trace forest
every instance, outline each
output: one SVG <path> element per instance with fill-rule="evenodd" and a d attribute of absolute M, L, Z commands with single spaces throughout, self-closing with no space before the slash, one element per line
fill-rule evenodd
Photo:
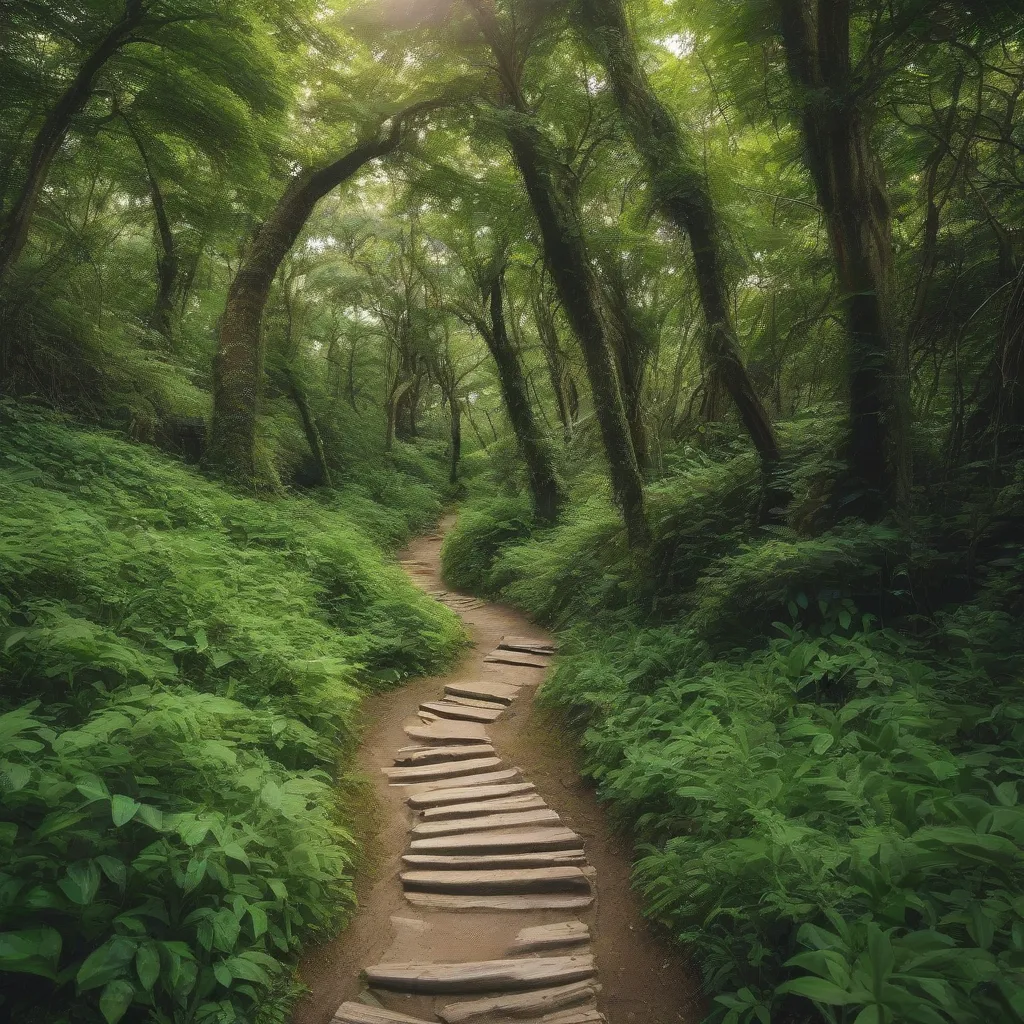
<path fill-rule="evenodd" d="M 454 663 L 467 643 L 457 616 L 412 586 L 393 559 L 406 541 L 458 510 L 442 552 L 448 586 L 516 606 L 558 633 L 562 655 L 542 694 L 616 825 L 635 844 L 634 882 L 652 926 L 692 957 L 715 1024 L 990 1024 L 1024 1019 L 1024 430 L 1024 3 L 1011 0 L 1 0 L 0 5 L 0 702 L 0 1020 L 30 1024 L 270 1024 L 291 1020 L 301 951 L 340 932 L 353 913 L 361 794 L 350 768 L 362 699 Z"/>

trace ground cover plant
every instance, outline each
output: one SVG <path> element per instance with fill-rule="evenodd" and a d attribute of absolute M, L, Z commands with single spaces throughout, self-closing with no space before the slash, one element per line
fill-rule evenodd
<path fill-rule="evenodd" d="M 0 411 L 2 511 L 0 515 L 0 624 L 2 647 L 0 830 L 3 938 L 0 947 L 4 1016 L 40 1020 L 108 1018 L 184 1020 L 282 1019 L 294 987 L 289 966 L 303 943 L 338 929 L 352 909 L 353 837 L 334 784 L 353 743 L 361 695 L 447 663 L 460 648 L 463 636 L 454 616 L 416 591 L 379 547 L 422 525 L 420 508 L 385 509 L 364 493 L 339 492 L 326 502 L 291 498 L 269 501 L 240 496 L 155 452 L 36 410 L 7 404 Z M 425 508 L 428 519 L 439 511 L 434 497 Z"/>

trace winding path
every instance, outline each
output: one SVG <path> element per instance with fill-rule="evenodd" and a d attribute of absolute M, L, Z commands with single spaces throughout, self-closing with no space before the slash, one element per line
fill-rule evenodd
<path fill-rule="evenodd" d="M 360 762 L 372 780 L 376 799 L 365 803 L 363 835 L 370 861 L 359 873 L 360 910 L 351 926 L 335 941 L 313 952 L 302 965 L 302 977 L 312 994 L 296 1009 L 296 1024 L 404 1024 L 441 1020 L 449 1024 L 494 1024 L 510 1020 L 568 1024 L 689 1024 L 702 1018 L 701 1004 L 690 966 L 647 931 L 629 888 L 629 843 L 610 832 L 601 809 L 579 777 L 570 748 L 533 700 L 555 652 L 551 639 L 513 610 L 447 591 L 440 579 L 440 534 L 419 539 L 403 554 L 402 565 L 416 583 L 460 613 L 476 645 L 455 671 L 440 679 L 425 679 L 368 702 Z"/>

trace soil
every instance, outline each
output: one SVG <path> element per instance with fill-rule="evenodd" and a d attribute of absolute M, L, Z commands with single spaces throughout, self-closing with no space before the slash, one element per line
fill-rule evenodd
<path fill-rule="evenodd" d="M 372 964 L 391 961 L 461 962 L 506 957 L 513 939 L 522 928 L 580 919 L 590 926 L 601 992 L 598 1005 L 611 1024 L 695 1024 L 704 1016 L 704 1005 L 693 967 L 646 924 L 630 886 L 631 842 L 612 829 L 591 788 L 581 779 L 574 757 L 574 744 L 562 733 L 553 717 L 535 705 L 533 694 L 543 683 L 543 669 L 483 662 L 505 635 L 545 638 L 545 633 L 514 610 L 500 605 L 462 600 L 452 594 L 475 645 L 454 670 L 443 677 L 419 679 L 399 690 L 367 700 L 358 763 L 373 793 L 358 822 L 366 854 L 356 878 L 359 909 L 348 929 L 336 939 L 310 951 L 300 967 L 301 979 L 311 992 L 296 1008 L 294 1024 L 328 1024 L 340 1004 L 366 992 L 361 970 Z M 413 819 L 402 788 L 389 786 L 381 770 L 393 766 L 396 749 L 410 743 L 403 726 L 419 723 L 416 712 L 421 702 L 439 699 L 445 683 L 481 681 L 525 685 L 522 695 L 488 732 L 506 766 L 516 766 L 570 827 L 583 836 L 589 863 L 596 869 L 596 900 L 591 908 L 578 911 L 436 911 L 413 907 L 405 900 L 399 877 Z M 400 557 L 416 583 L 427 591 L 443 591 L 440 569 L 440 535 L 417 539 Z M 429 998 L 373 992 L 387 1008 L 430 1020 L 441 1003 Z"/>

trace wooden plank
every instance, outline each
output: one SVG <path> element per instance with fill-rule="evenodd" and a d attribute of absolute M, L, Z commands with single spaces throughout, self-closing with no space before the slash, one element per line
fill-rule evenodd
<path fill-rule="evenodd" d="M 502 638 L 497 649 L 543 657 L 553 657 L 557 652 L 556 646 L 551 642 L 518 637 Z"/>
<path fill-rule="evenodd" d="M 465 911 L 488 911 L 522 913 L 536 911 L 557 911 L 580 910 L 590 907 L 594 901 L 593 895 L 576 895 L 557 893 L 538 895 L 469 895 L 438 893 L 425 893 L 405 891 L 405 899 L 411 904 L 422 909 L 450 912 Z"/>
<path fill-rule="evenodd" d="M 478 723 L 446 721 L 434 723 L 428 726 L 415 725 L 406 727 L 404 731 L 412 739 L 427 743 L 459 744 L 466 743 L 490 742 L 485 728 Z"/>
<path fill-rule="evenodd" d="M 489 700 L 483 700 L 476 698 L 468 698 L 455 695 L 446 694 L 443 699 L 442 703 L 487 710 L 495 710 L 502 712 L 507 709 L 508 704 Z"/>
<path fill-rule="evenodd" d="M 525 928 L 518 933 L 509 953 L 521 953 L 534 952 L 585 944 L 590 941 L 590 929 L 585 923 L 578 921 L 571 921 L 562 923 Z"/>
<path fill-rule="evenodd" d="M 533 656 L 497 650 L 484 658 L 484 663 L 504 664 L 542 669 L 548 668 L 548 662 Z"/>
<path fill-rule="evenodd" d="M 583 955 L 525 959 L 494 960 L 460 963 L 432 963 L 428 962 L 382 963 L 367 968 L 365 974 L 371 985 L 388 990 L 424 994 L 452 994 L 490 992 L 520 992 L 593 978 L 595 971 L 593 955 Z"/>
<path fill-rule="evenodd" d="M 511 704 L 521 692 L 521 687 L 498 683 L 480 682 L 478 683 L 450 683 L 445 686 L 445 693 L 451 696 L 473 699 L 491 700 L 498 703 Z"/>
<path fill-rule="evenodd" d="M 439 779 L 467 776 L 475 773 L 488 771 L 502 765 L 499 757 L 485 757 L 455 762 L 403 768 L 381 769 L 388 777 L 392 785 L 412 784 Z"/>
<path fill-rule="evenodd" d="M 415 837 L 432 837 L 486 831 L 501 831 L 513 828 L 532 826 L 553 826 L 562 822 L 557 812 L 549 808 L 535 810 L 483 816 L 482 817 L 435 822 L 422 822 L 413 827 L 412 832 Z"/>
<path fill-rule="evenodd" d="M 504 712 L 504 708 L 498 709 L 487 709 L 468 707 L 452 703 L 448 704 L 441 702 L 428 702 L 420 705 L 420 711 L 435 715 L 445 719 L 453 719 L 459 721 L 476 722 L 488 724 L 497 720 Z"/>
<path fill-rule="evenodd" d="M 594 1001 L 600 987 L 591 981 L 583 981 L 542 989 L 528 993 L 513 995 L 505 995 L 446 1005 L 437 1014 L 448 1024 L 468 1024 L 482 1020 L 491 1020 L 512 1017 L 533 1017 Z"/>
<path fill-rule="evenodd" d="M 384 1009 L 355 1002 L 345 1002 L 338 1010 L 333 1018 L 334 1024 L 427 1024 L 422 1019 L 411 1017 Z"/>
<path fill-rule="evenodd" d="M 422 870 L 482 870 L 504 868 L 515 869 L 537 867 L 572 866 L 582 867 L 587 864 L 584 851 L 579 849 L 566 851 L 546 851 L 514 854 L 460 855 L 405 854 L 402 858 L 403 863 L 410 868 Z"/>
<path fill-rule="evenodd" d="M 501 895 L 575 891 L 590 892 L 590 880 L 579 867 L 560 867 L 480 870 L 463 871 L 457 870 L 428 871 L 418 870 L 402 872 L 400 877 L 404 887 L 413 891 L 463 893 L 477 895 Z"/>
<path fill-rule="evenodd" d="M 466 855 L 492 853 L 529 852 L 543 850 L 571 850 L 581 848 L 583 840 L 569 828 L 539 828 L 535 829 L 521 829 L 510 832 L 490 832 L 414 838 L 409 847 L 411 853 L 448 853 Z"/>
<path fill-rule="evenodd" d="M 462 778 L 458 777 L 419 784 L 409 788 L 410 795 L 419 795 L 432 794 L 456 788 L 470 787 L 497 784 L 504 784 L 519 781 L 520 773 L 520 768 L 512 768 L 499 771 L 470 776 Z"/>
<path fill-rule="evenodd" d="M 514 783 L 443 789 L 409 796 L 407 803 L 415 810 L 458 804 L 463 804 L 505 798 L 532 793 L 536 788 L 534 784 L 524 781 Z"/>
<path fill-rule="evenodd" d="M 517 646 L 540 647 L 548 649 L 557 654 L 559 647 L 558 642 L 550 638 L 544 638 L 513 635 L 506 635 L 501 638 L 501 644 Z"/>
<path fill-rule="evenodd" d="M 607 1024 L 607 1017 L 595 1009 L 579 1009 L 546 1015 L 534 1024 Z"/>
<path fill-rule="evenodd" d="M 465 744 L 460 746 L 415 748 L 405 752 L 400 749 L 395 759 L 395 764 L 399 766 L 412 766 L 441 763 L 448 761 L 457 761 L 495 755 L 495 748 L 490 744 Z"/>
<path fill-rule="evenodd" d="M 480 817 L 494 814 L 513 813 L 546 808 L 547 804 L 539 794 L 529 793 L 500 800 L 484 800 L 479 802 L 448 805 L 425 809 L 422 813 L 422 820 L 429 821 L 451 820 L 470 817 Z"/>

